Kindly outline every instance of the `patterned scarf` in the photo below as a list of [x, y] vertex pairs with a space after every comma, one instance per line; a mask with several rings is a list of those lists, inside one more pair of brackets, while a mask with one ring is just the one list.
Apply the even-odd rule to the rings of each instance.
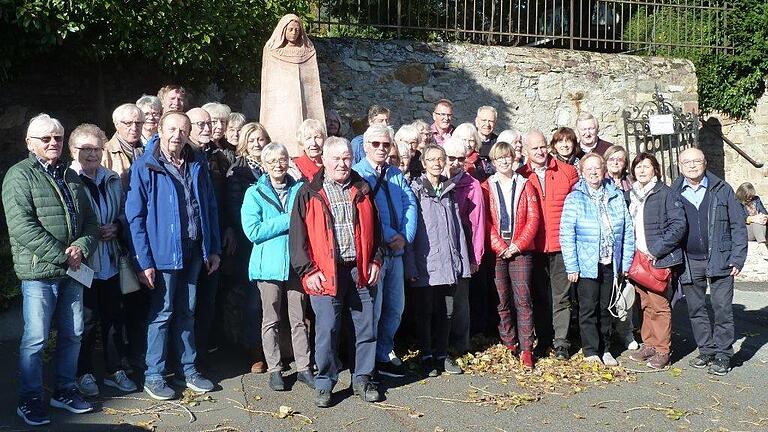
[[643, 186], [638, 182], [634, 183], [630, 191], [630, 202], [629, 211], [633, 219], [636, 219], [639, 210], [644, 204], [645, 199], [646, 199], [651, 191], [655, 186], [658, 180], [655, 176], [650, 182]]
[[249, 155], [245, 155], [245, 160], [251, 170], [259, 170], [260, 172], [260, 164], [258, 160]]
[[598, 209], [601, 227], [600, 228], [600, 253], [599, 257], [601, 261], [610, 260], [613, 255], [613, 249], [615, 241], [610, 216], [608, 209], [608, 198], [604, 187], [600, 186], [598, 189], [588, 188], [590, 198]]

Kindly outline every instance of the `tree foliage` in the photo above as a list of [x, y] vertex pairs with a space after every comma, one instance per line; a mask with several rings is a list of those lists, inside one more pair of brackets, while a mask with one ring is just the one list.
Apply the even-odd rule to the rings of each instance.
[[308, 0], [229, 0], [216, 2], [207, 0], [0, 0], [0, 37], [4, 42], [0, 46], [0, 79], [9, 78], [20, 64], [31, 57], [44, 56], [55, 51], [88, 62], [98, 62], [106, 60], [124, 60], [146, 62], [173, 76], [183, 78], [184, 84], [207, 83], [214, 82], [228, 88], [253, 85], [259, 78], [262, 47], [280, 17], [289, 12], [305, 16], [308, 10]]

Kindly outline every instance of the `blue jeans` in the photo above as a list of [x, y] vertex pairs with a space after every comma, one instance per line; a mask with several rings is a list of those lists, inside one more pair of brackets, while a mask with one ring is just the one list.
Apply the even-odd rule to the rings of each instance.
[[337, 271], [337, 296], [324, 296], [310, 295], [310, 301], [316, 316], [315, 325], [315, 361], [318, 371], [315, 381], [316, 388], [331, 391], [338, 380], [340, 366], [337, 355], [342, 319], [342, 309], [346, 308], [350, 311], [355, 333], [355, 369], [353, 379], [353, 384], [369, 378], [374, 370], [376, 344], [375, 333], [373, 323], [373, 301], [368, 288], [357, 288], [352, 280], [350, 270], [338, 266]]
[[82, 302], [83, 286], [72, 278], [64, 278], [22, 281], [24, 331], [20, 346], [19, 371], [20, 377], [19, 396], [22, 401], [43, 397], [42, 352], [46, 345], [52, 324], [57, 330], [57, 336], [55, 360], [55, 370], [56, 390], [74, 388], [81, 337], [83, 331]]
[[196, 288], [198, 277], [202, 264], [202, 254], [199, 242], [184, 241], [183, 268], [179, 270], [157, 271], [155, 278], [155, 288], [149, 290], [150, 302], [148, 322], [145, 380], [160, 380], [164, 371], [169, 343], [175, 351], [175, 357], [180, 360], [180, 365], [186, 377], [196, 372], [195, 365], [196, 351], [194, 331], [194, 316], [196, 297]]
[[374, 327], [377, 331], [376, 361], [385, 362], [389, 360], [388, 355], [394, 348], [394, 337], [400, 325], [405, 303], [403, 260], [402, 256], [385, 256], [383, 262], [377, 292], [374, 299]]

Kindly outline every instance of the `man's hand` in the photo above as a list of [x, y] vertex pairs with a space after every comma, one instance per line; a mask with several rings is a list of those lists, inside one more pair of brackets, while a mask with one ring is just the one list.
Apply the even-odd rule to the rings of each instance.
[[519, 248], [513, 243], [511, 243], [508, 248], [509, 254], [508, 256], [511, 257], [515, 255], [515, 254], [519, 254], [520, 252]]
[[470, 263], [470, 270], [471, 274], [472, 274], [476, 273], [479, 269], [479, 265], [478, 264], [474, 264]]
[[139, 273], [138, 274], [139, 281], [144, 285], [148, 286], [150, 289], [154, 289], [155, 272], [156, 272], [154, 268], [148, 268]]
[[379, 264], [375, 263], [371, 263], [369, 266], [369, 278], [366, 285], [371, 286], [377, 284], [380, 274], [380, 268]]
[[236, 252], [237, 247], [237, 243], [234, 230], [234, 229], [230, 227], [225, 230], [223, 238], [223, 242], [222, 246], [225, 252], [225, 254], [231, 256]]
[[64, 251], [67, 256], [67, 263], [69, 267], [73, 270], [78, 271], [82, 262], [83, 256], [82, 252], [80, 248], [76, 246], [70, 246]]
[[322, 283], [326, 281], [326, 279], [321, 271], [317, 271], [306, 278], [306, 288], [312, 293], [319, 294], [323, 292]]
[[735, 277], [736, 276], [740, 273], [740, 269], [734, 266], [732, 266], [732, 271], [731, 269], [730, 275]]
[[388, 245], [392, 251], [397, 251], [401, 250], [405, 247], [406, 243], [406, 241], [404, 237], [400, 234], [395, 234], [392, 239], [388, 244]]
[[101, 240], [111, 240], [117, 237], [118, 229], [118, 225], [113, 223], [108, 224], [104, 224], [99, 227], [99, 235]]
[[579, 273], [577, 272], [575, 273], [568, 273], [567, 276], [569, 282], [574, 283], [578, 282], [579, 277]]
[[220, 259], [219, 255], [215, 254], [208, 255], [208, 259], [205, 264], [206, 264], [206, 268], [209, 275], [216, 271], [219, 267], [220, 263]]

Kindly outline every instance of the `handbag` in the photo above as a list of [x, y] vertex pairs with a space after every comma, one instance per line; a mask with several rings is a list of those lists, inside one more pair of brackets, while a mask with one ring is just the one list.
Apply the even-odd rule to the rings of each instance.
[[121, 255], [119, 261], [119, 272], [120, 288], [123, 295], [129, 294], [138, 291], [140, 288], [138, 278], [132, 264], [127, 256]]
[[671, 279], [672, 273], [669, 268], [655, 268], [645, 254], [636, 250], [628, 274], [628, 278], [646, 290], [659, 294], [664, 294], [668, 286]]
[[626, 278], [614, 278], [611, 298], [608, 309], [612, 316], [619, 319], [621, 321], [625, 321], [635, 301], [635, 287], [627, 281]]

